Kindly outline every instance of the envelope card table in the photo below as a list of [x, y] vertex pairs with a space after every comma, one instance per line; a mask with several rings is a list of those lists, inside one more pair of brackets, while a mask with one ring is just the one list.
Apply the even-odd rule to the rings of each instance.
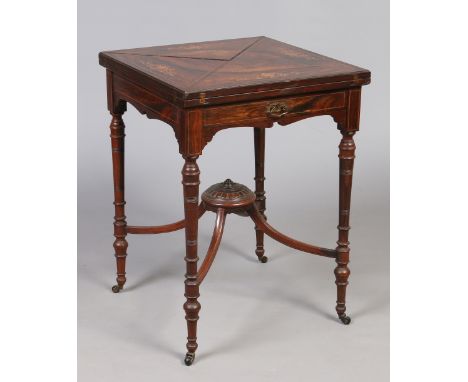
[[[107, 100], [112, 119], [110, 123], [113, 166], [115, 216], [114, 225], [114, 246], [117, 265], [117, 284], [111, 289], [116, 293], [122, 290], [126, 281], [125, 267], [128, 243], [127, 234], [156, 234], [185, 229], [185, 309], [188, 334], [186, 348], [185, 364], [189, 365], [193, 363], [197, 346], [197, 323], [201, 306], [198, 300], [200, 286], [218, 252], [227, 215], [231, 213], [252, 218], [256, 234], [256, 255], [261, 263], [267, 263], [264, 247], [264, 234], [296, 250], [333, 259], [337, 262], [334, 272], [337, 289], [336, 315], [346, 325], [352, 320], [346, 313], [345, 298], [350, 272], [348, 266], [350, 249], [348, 241], [351, 191], [355, 150], [354, 135], [359, 129], [361, 87], [370, 82], [370, 71], [266, 37], [262, 36], [236, 39], [108, 51], [99, 53], [99, 63], [107, 69]], [[265, 209], [264, 167], [265, 153], [265, 130], [276, 124], [284, 126], [300, 120], [326, 114], [332, 117], [341, 135], [339, 147], [339, 194], [338, 239], [336, 248], [324, 248], [296, 240], [278, 231], [266, 222]], [[184, 164], [182, 170], [184, 220], [161, 226], [136, 226], [127, 224], [125, 213], [124, 180], [124, 148], [125, 126], [122, 118], [128, 102], [148, 118], [162, 120], [173, 129]], [[255, 175], [254, 191], [229, 179], [209, 187], [199, 198], [200, 171], [197, 161], [205, 146], [223, 129], [253, 127]], [[202, 262], [198, 267], [198, 219], [207, 211], [215, 212], [216, 218], [211, 244]]]

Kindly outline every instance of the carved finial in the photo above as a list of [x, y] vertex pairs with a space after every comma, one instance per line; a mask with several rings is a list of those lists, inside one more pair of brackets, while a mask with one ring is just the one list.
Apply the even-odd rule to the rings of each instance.
[[216, 211], [217, 208], [237, 208], [250, 205], [255, 201], [255, 194], [250, 189], [243, 185], [232, 181], [231, 179], [227, 179], [223, 182], [217, 183], [211, 186], [202, 194], [201, 198], [207, 208], [211, 208]]
[[225, 189], [229, 189], [229, 190], [233, 188], [234, 182], [230, 179], [229, 178], [227, 179], [223, 182], [223, 185]]

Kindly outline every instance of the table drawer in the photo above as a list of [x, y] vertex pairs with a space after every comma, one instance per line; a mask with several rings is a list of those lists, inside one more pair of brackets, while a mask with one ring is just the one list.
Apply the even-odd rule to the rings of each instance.
[[346, 95], [345, 91], [317, 94], [310, 94], [305, 96], [284, 98], [233, 105], [205, 108], [203, 115], [203, 125], [207, 127], [222, 126], [226, 127], [231, 126], [247, 126], [267, 124], [290, 120], [296, 120], [323, 113], [324, 115], [328, 110], [344, 108]]

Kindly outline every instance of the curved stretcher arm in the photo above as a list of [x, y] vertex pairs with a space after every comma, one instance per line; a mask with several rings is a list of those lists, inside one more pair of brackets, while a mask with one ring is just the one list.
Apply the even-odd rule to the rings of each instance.
[[[155, 226], [126, 226], [126, 233], [131, 234], [154, 234], [167, 233], [179, 230], [185, 227], [185, 219], [173, 223], [165, 225]], [[198, 208], [199, 208], [199, 218], [201, 218], [206, 211], [204, 204], [205, 203], [201, 203]]]
[[318, 255], [332, 258], [336, 258], [336, 251], [334, 250], [324, 248], [311, 245], [291, 238], [281, 233], [268, 224], [256, 206], [253, 206], [247, 211], [250, 216], [256, 225], [258, 229], [262, 231], [267, 235], [285, 245], [295, 249], [301, 251]]
[[226, 217], [226, 213], [225, 209], [221, 208], [217, 210], [216, 221], [214, 229], [212, 238], [207, 252], [202, 264], [198, 272], [197, 277], [197, 283], [200, 285], [208, 272], [217, 253], [223, 234]]

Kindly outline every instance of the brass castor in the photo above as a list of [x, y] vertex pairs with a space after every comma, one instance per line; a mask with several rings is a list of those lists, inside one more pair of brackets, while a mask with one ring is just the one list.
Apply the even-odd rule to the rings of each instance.
[[192, 365], [193, 361], [194, 361], [195, 355], [194, 353], [186, 353], [186, 355], [184, 361], [185, 365], [189, 366]]
[[351, 318], [349, 316], [345, 315], [341, 316], [339, 318], [342, 322], [343, 324], [348, 325], [350, 324], [351, 320]]
[[269, 258], [265, 256], [261, 256], [263, 257], [259, 258], [259, 261], [262, 263], [267, 263], [268, 259]]
[[120, 293], [118, 292], [122, 289], [117, 285], [114, 285], [112, 288], [112, 292], [115, 293]]

